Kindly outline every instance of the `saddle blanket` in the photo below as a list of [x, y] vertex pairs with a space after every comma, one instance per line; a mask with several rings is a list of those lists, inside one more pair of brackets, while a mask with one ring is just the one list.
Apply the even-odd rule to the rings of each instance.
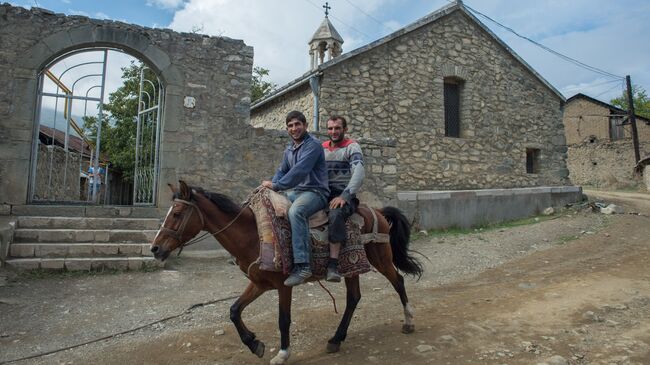
[[[293, 261], [290, 226], [286, 216], [290, 203], [285, 197], [269, 189], [263, 188], [254, 191], [249, 198], [249, 205], [255, 214], [260, 244], [259, 269], [269, 271], [281, 271], [286, 274], [290, 272]], [[371, 267], [366, 256], [364, 246], [361, 240], [361, 228], [364, 219], [357, 215], [353, 215], [346, 223], [347, 239], [340, 252], [338, 269], [340, 274], [345, 277], [350, 277], [370, 271]], [[311, 267], [313, 275], [319, 278], [325, 276], [329, 252], [329, 245], [326, 225], [311, 229], [312, 239]]]

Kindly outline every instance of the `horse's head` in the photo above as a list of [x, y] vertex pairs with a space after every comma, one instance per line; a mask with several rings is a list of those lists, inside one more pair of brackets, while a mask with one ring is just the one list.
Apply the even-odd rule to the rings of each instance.
[[193, 198], [191, 189], [184, 181], [180, 181], [179, 189], [171, 184], [168, 184], [173, 193], [173, 198], [172, 205], [169, 209], [161, 227], [157, 233], [151, 245], [151, 251], [156, 259], [164, 260], [169, 256], [172, 251], [181, 246], [197, 235], [204, 228], [204, 221], [203, 214]]

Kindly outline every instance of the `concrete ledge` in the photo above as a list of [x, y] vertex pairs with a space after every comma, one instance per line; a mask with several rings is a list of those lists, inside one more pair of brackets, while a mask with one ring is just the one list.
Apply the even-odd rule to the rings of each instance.
[[469, 227], [528, 217], [539, 213], [547, 207], [560, 207], [580, 200], [582, 196], [582, 187], [570, 186], [559, 186], [557, 187], [539, 187], [504, 189], [465, 190], [451, 191], [405, 191], [397, 193], [398, 201], [398, 207], [403, 210], [410, 221], [414, 222], [418, 229], [439, 229], [453, 227]]

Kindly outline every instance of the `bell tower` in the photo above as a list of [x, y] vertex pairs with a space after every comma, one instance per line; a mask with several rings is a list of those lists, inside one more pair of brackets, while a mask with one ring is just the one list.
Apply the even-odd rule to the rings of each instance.
[[337, 31], [329, 20], [328, 16], [330, 7], [327, 2], [323, 7], [325, 10], [325, 17], [313, 36], [309, 43], [310, 69], [315, 69], [321, 64], [342, 54], [342, 45], [344, 42], [341, 36]]

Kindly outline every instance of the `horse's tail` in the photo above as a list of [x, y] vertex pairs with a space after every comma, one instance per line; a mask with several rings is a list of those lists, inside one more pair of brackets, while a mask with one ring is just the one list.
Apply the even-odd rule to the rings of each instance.
[[381, 209], [380, 211], [390, 224], [390, 241], [393, 257], [393, 264], [401, 271], [408, 275], [411, 275], [419, 279], [423, 273], [423, 267], [420, 261], [411, 255], [408, 247], [410, 239], [410, 225], [408, 220], [398, 208], [388, 206]]

